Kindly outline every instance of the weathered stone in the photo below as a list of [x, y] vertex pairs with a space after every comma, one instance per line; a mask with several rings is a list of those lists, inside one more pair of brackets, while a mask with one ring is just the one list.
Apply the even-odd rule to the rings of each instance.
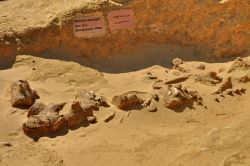
[[180, 83], [185, 81], [190, 77], [188, 76], [183, 76], [179, 77], [168, 80], [165, 81], [164, 84], [173, 84]]
[[83, 108], [81, 106], [80, 102], [76, 101], [74, 101], [71, 106], [71, 110], [69, 110], [69, 112], [65, 114], [64, 113], [64, 118], [68, 127], [70, 128], [72, 127], [76, 127], [81, 125], [85, 122], [87, 122], [87, 112], [83, 110]]
[[114, 96], [111, 103], [118, 107], [118, 108], [123, 109], [128, 109], [132, 107], [139, 106], [143, 103], [143, 100], [136, 95], [134, 94], [128, 94], [124, 95], [125, 94], [118, 96]]
[[155, 104], [150, 104], [146, 109], [150, 112], [156, 112], [157, 110], [157, 106], [156, 108]]
[[164, 85], [164, 84], [163, 80], [158, 80], [154, 82], [152, 86], [153, 89], [161, 89]]
[[172, 64], [175, 66], [179, 66], [179, 65], [183, 64], [183, 60], [180, 59], [180, 58], [176, 58], [172, 60]]
[[250, 82], [250, 74], [246, 74], [248, 75], [245, 75], [237, 79], [239, 81], [237, 82], [244, 83]]
[[205, 64], [199, 64], [195, 67], [200, 70], [205, 70], [206, 67]]
[[107, 107], [108, 105], [105, 98], [102, 96], [98, 96], [92, 91], [84, 90], [80, 92], [79, 92], [76, 97], [76, 101], [79, 101], [83, 110], [84, 110], [89, 113], [87, 114], [90, 115], [94, 113], [91, 113], [91, 111], [96, 110], [98, 110], [100, 106], [104, 106]]
[[10, 147], [14, 145], [9, 142], [0, 142], [0, 147]]
[[28, 112], [28, 119], [23, 125], [23, 130], [26, 135], [33, 137], [40, 137], [45, 135], [54, 133], [55, 132], [60, 130], [65, 127], [65, 121], [63, 117], [59, 115], [59, 111], [63, 108], [64, 104], [51, 104], [47, 106], [43, 104], [39, 103], [34, 105], [33, 105]]
[[95, 116], [88, 116], [87, 119], [89, 123], [96, 123], [97, 119]]
[[198, 92], [194, 91], [189, 91], [185, 88], [180, 85], [175, 86], [171, 86], [171, 85], [161, 90], [160, 93], [162, 97], [164, 103], [166, 107], [171, 109], [175, 110], [181, 107], [189, 104], [195, 101], [199, 101], [199, 103], [203, 101], [202, 100], [200, 96], [199, 97]]
[[196, 81], [194, 82], [199, 82], [206, 85], [215, 85], [222, 82], [223, 79], [222, 78], [218, 76], [216, 72], [208, 72], [207, 74], [203, 75], [197, 75], [194, 80]]
[[240, 57], [236, 58], [231, 66], [228, 71], [228, 73], [230, 73], [237, 70], [248, 70], [250, 67], [250, 60], [246, 58], [243, 58]]
[[126, 110], [135, 108], [138, 109], [142, 109], [143, 107], [147, 107], [152, 101], [156, 102], [159, 100], [159, 96], [156, 94], [152, 94], [147, 92], [131, 91], [126, 93], [125, 93], [121, 95], [114, 96], [112, 100], [112, 104], [116, 106], [121, 109]]
[[39, 99], [39, 96], [38, 96], [36, 91], [31, 89], [28, 82], [25, 80], [20, 80], [13, 82], [11, 86], [11, 103], [13, 107], [23, 108], [24, 107], [29, 107], [33, 105], [35, 103], [36, 99]]
[[226, 90], [228, 89], [232, 89], [233, 85], [232, 84], [231, 77], [229, 77], [225, 80], [224, 80], [218, 89], [218, 90], [213, 93], [214, 94], [220, 94]]
[[115, 112], [114, 111], [110, 113], [104, 117], [104, 122], [108, 122], [114, 118], [115, 116]]

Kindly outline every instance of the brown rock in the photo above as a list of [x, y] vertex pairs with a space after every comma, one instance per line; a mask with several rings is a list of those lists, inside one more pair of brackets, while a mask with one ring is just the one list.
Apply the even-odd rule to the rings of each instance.
[[164, 85], [163, 80], [158, 80], [154, 82], [152, 86], [153, 89], [161, 89]]
[[88, 116], [87, 118], [88, 122], [94, 124], [92, 123], [96, 123], [97, 119], [95, 116]]
[[149, 106], [152, 102], [156, 102], [159, 101], [159, 96], [156, 94], [152, 94], [147, 92], [131, 91], [126, 93], [125, 93], [121, 95], [114, 96], [112, 100], [112, 104], [116, 106], [121, 109], [126, 110], [132, 109], [134, 108], [139, 109], [143, 109], [141, 108]]
[[147, 109], [149, 112], [157, 112], [157, 107], [153, 104], [152, 104], [148, 106]]
[[222, 82], [222, 78], [218, 76], [216, 72], [208, 72], [207, 74], [203, 75], [197, 75], [194, 80], [196, 81], [194, 82], [199, 82], [206, 85], [215, 85], [221, 82]]
[[250, 78], [249, 74], [246, 75], [237, 79], [239, 81], [237, 82], [244, 83], [250, 82]]
[[248, 70], [250, 67], [250, 60], [246, 58], [243, 58], [240, 57], [236, 58], [231, 66], [228, 71], [228, 73], [230, 73], [236, 70]]
[[176, 58], [172, 60], [172, 64], [175, 66], [179, 66], [179, 65], [183, 64], [183, 62], [180, 58]]
[[83, 110], [84, 110], [89, 113], [87, 114], [89, 115], [94, 114], [90, 111], [97, 110], [98, 110], [100, 106], [104, 106], [107, 107], [108, 105], [105, 98], [102, 96], [98, 96], [92, 91], [84, 90], [80, 92], [79, 92], [76, 97], [76, 101], [79, 101]]
[[223, 81], [221, 85], [216, 92], [212, 93], [215, 94], [220, 94], [226, 90], [228, 89], [232, 89], [233, 85], [232, 84], [231, 77], [229, 77], [224, 81]]
[[169, 86], [166, 88], [161, 90], [160, 94], [161, 94], [163, 101], [166, 107], [171, 109], [175, 110], [183, 106], [185, 106], [195, 101], [199, 101], [199, 103], [201, 99], [202, 101], [201, 97], [196, 97], [200, 95], [198, 95], [198, 92], [194, 91], [189, 91], [185, 88], [180, 85], [176, 86]]
[[132, 94], [125, 94], [118, 96], [114, 96], [111, 103], [118, 107], [118, 108], [123, 109], [128, 109], [132, 107], [139, 106], [143, 103], [143, 100], [136, 95], [131, 93]]
[[87, 111], [84, 111], [82, 107], [81, 106], [80, 102], [76, 101], [74, 101], [71, 106], [71, 110], [69, 110], [69, 112], [65, 114], [64, 113], [64, 118], [68, 127], [70, 128], [72, 127], [76, 127], [81, 125], [85, 122], [87, 122]]
[[205, 64], [199, 64], [195, 67], [200, 70], [205, 70], [206, 67]]
[[14, 145], [9, 142], [0, 142], [0, 147], [10, 147]]
[[166, 84], [173, 84], [180, 83], [185, 81], [190, 77], [188, 76], [182, 76], [180, 77], [175, 78], [173, 79], [167, 80], [163, 83]]
[[115, 116], [115, 112], [114, 111], [110, 113], [104, 117], [104, 122], [108, 122], [114, 118]]
[[28, 112], [28, 119], [23, 125], [23, 130], [25, 134], [31, 137], [40, 137], [45, 135], [54, 133], [55, 132], [60, 130], [65, 127], [65, 121], [63, 117], [59, 115], [59, 112], [62, 108], [64, 104], [51, 104], [47, 106], [43, 104], [39, 103], [34, 105], [33, 105]]
[[29, 107], [33, 105], [35, 103], [36, 99], [39, 99], [39, 96], [38, 96], [36, 91], [31, 89], [28, 82], [25, 80], [20, 80], [13, 82], [11, 86], [11, 103], [13, 107], [23, 108], [24, 107]]

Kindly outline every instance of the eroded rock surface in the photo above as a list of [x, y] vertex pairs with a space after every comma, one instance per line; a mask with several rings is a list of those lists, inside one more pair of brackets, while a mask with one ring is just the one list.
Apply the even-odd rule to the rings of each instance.
[[150, 106], [150, 105], [153, 101], [157, 101], [158, 100], [158, 96], [150, 93], [134, 91], [130, 91], [132, 92], [128, 92], [121, 95], [117, 95], [113, 97], [112, 102], [112, 104], [116, 106], [120, 109], [125, 110], [127, 110], [135, 108], [139, 109], [141, 108]]
[[47, 107], [45, 104], [39, 103], [35, 103], [28, 111], [28, 119], [23, 125], [23, 130], [25, 134], [31, 137], [40, 137], [49, 134], [51, 134], [64, 128], [65, 126], [65, 121], [63, 116], [59, 115], [59, 112], [63, 107], [65, 103], [61, 104], [49, 104]]
[[11, 103], [13, 107], [22, 108], [30, 107], [31, 106], [35, 103], [36, 99], [39, 99], [39, 97], [36, 91], [31, 89], [29, 85], [28, 81], [24, 80], [19, 80], [14, 82], [13, 82], [11, 86]]
[[197, 100], [198, 104], [202, 105], [202, 99], [198, 93], [197, 91], [191, 91], [187, 90], [184, 86], [183, 88], [182, 85], [178, 85], [174, 86], [170, 85], [160, 90], [160, 98], [163, 100], [164, 104], [167, 108], [175, 110], [184, 106], [187, 106]]
[[195, 82], [199, 82], [206, 85], [215, 85], [221, 82], [222, 82], [223, 79], [219, 76], [218, 77], [217, 73], [212, 71], [213, 72], [208, 72], [207, 74], [201, 75], [196, 75], [195, 80], [194, 78]]
[[94, 92], [90, 90], [91, 91], [87, 90], [84, 90], [80, 92], [76, 95], [76, 101], [79, 101], [81, 105], [82, 109], [88, 112], [90, 109], [90, 111], [94, 110], [98, 110], [100, 106], [108, 107], [107, 101], [106, 100], [103, 96], [99, 96], [94, 93]]
[[73, 101], [71, 105], [71, 109], [65, 114], [64, 113], [64, 118], [67, 125], [67, 127], [72, 128], [72, 127], [76, 127], [84, 123], [85, 122], [87, 122], [87, 113], [81, 106], [80, 102]]
[[227, 77], [229, 78], [225, 79], [219, 87], [217, 91], [214, 92], [214, 94], [220, 94], [226, 90], [228, 89], [232, 89], [233, 85], [232, 86], [232, 81], [231, 77]]
[[250, 60], [248, 58], [244, 58], [238, 57], [239, 58], [235, 59], [233, 63], [230, 67], [228, 71], [228, 73], [230, 73], [237, 70], [248, 70], [250, 67]]

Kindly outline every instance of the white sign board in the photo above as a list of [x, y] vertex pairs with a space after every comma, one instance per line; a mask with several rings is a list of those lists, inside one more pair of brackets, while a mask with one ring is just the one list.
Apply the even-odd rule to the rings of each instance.
[[86, 15], [88, 16], [82, 15], [76, 15], [74, 18], [74, 26], [73, 24], [74, 35], [77, 37], [91, 38], [94, 37], [100, 37], [105, 35], [106, 31], [105, 23], [104, 18], [102, 14], [95, 14], [91, 15]]

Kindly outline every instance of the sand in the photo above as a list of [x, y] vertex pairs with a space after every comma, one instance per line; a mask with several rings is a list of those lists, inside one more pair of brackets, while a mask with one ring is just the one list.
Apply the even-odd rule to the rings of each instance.
[[[100, 72], [87, 67], [81, 66], [74, 62], [48, 59], [26, 55], [19, 55], [12, 68], [0, 71], [1, 98], [0, 102], [1, 112], [1, 136], [0, 141], [9, 142], [14, 146], [8, 147], [0, 146], [1, 165], [88, 165], [212, 165], [249, 165], [249, 143], [250, 136], [248, 131], [250, 127], [249, 118], [249, 83], [234, 83], [234, 87], [243, 87], [247, 89], [246, 94], [233, 96], [219, 97], [219, 104], [213, 99], [217, 96], [211, 95], [219, 86], [207, 85], [194, 81], [194, 76], [213, 71], [218, 72], [222, 67], [226, 70], [217, 74], [224, 78], [231, 74], [234, 79], [242, 73], [249, 73], [242, 70], [231, 73], [227, 72], [233, 62], [217, 63], [212, 63], [188, 61], [182, 65], [192, 75], [183, 85], [199, 91], [204, 100], [204, 104], [207, 108], [195, 105], [194, 108], [186, 108], [181, 112], [175, 112], [160, 105], [157, 112], [153, 113], [143, 110], [132, 110], [130, 114], [115, 107], [103, 108], [93, 114], [97, 115], [98, 122], [87, 127], [81, 127], [53, 138], [43, 137], [36, 143], [22, 132], [22, 123], [26, 121], [27, 110], [22, 110], [11, 107], [8, 94], [11, 82], [20, 79], [27, 79], [30, 83], [31, 87], [37, 90], [41, 98], [37, 102], [43, 102], [47, 104], [51, 102], [57, 103], [70, 101], [74, 99], [74, 95], [81, 89], [91, 89], [106, 97], [109, 103], [114, 95], [134, 90], [148, 92], [152, 92], [152, 84], [154, 80], [145, 79], [148, 72], [149, 72], [161, 79], [174, 77], [178, 71], [157, 65], [139, 70], [123, 73], [115, 73]], [[60, 70], [67, 69], [67, 65], [72, 69], [67, 71], [67, 75], [75, 74], [79, 75], [85, 72], [85, 76], [75, 77], [74, 82], [70, 81], [72, 78], [65, 75], [57, 75]], [[108, 123], [103, 122], [103, 118], [112, 111], [116, 111], [116, 117]], [[195, 67], [201, 63], [206, 66], [206, 70], [200, 70]], [[51, 70], [51, 74], [42, 74]], [[164, 72], [168, 69], [168, 73]], [[96, 75], [90, 74], [94, 72]], [[88, 76], [88, 72], [92, 77]]]
[[[93, 1], [87, 0], [64, 1], [54, 0], [43, 1], [25, 0], [21, 1], [13, 0], [0, 1], [0, 133], [0, 166], [75, 166], [79, 165], [94, 166], [204, 166], [250, 166], [250, 102], [250, 82], [240, 81], [243, 77], [250, 74], [249, 29], [249, 11], [250, 5], [248, 0], [238, 1], [234, 0], [222, 1], [207, 0], [202, 2], [191, 0], [147, 1], [131, 1], [123, 6], [112, 1], [100, 0]], [[27, 80], [32, 89], [36, 89], [40, 97], [36, 102], [53, 103], [72, 102], [79, 91], [87, 89], [105, 97], [110, 107], [100, 107], [100, 111], [94, 111], [98, 123], [80, 127], [35, 140], [31, 139], [23, 133], [22, 126], [27, 120], [27, 109], [20, 109], [11, 107], [10, 94], [11, 83], [17, 80]], [[121, 110], [111, 103], [112, 97], [131, 91], [136, 91], [152, 93], [156, 91], [152, 87], [157, 80], [170, 80], [184, 76], [189, 76], [181, 84], [189, 89], [198, 91], [203, 100], [203, 106], [195, 103], [189, 107], [183, 107], [176, 111], [165, 107], [161, 100], [157, 104], [158, 112], [150, 112], [145, 109], [133, 109], [129, 111]], [[135, 30], [131, 31], [124, 30], [114, 34], [109, 33], [101, 38], [75, 38], [72, 32], [72, 17], [77, 12], [90, 13], [94, 11], [102, 11], [106, 16], [109, 11], [118, 8], [127, 8], [135, 10], [138, 20]], [[233, 90], [245, 88], [246, 93], [229, 95], [225, 91], [221, 94], [214, 94], [228, 77], [232, 80]], [[174, 58], [180, 58], [184, 63], [176, 67], [171, 63]], [[115, 117], [108, 122], [103, 119], [115, 111]], [[222, 82], [210, 77], [211, 72], [217, 74], [218, 78], [222, 78]], [[238, 55], [245, 58], [235, 60]], [[153, 77], [149, 78], [149, 72]]]

